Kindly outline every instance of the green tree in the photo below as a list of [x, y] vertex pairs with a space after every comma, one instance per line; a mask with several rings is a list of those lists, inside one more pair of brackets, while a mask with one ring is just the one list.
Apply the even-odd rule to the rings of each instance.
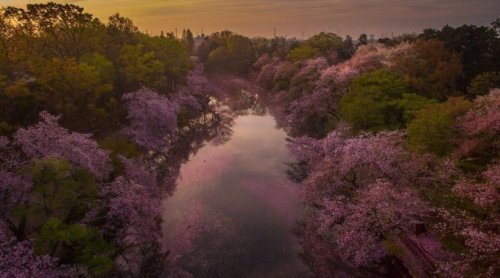
[[132, 90], [140, 88], [142, 86], [147, 86], [155, 88], [159, 88], [161, 85], [162, 79], [165, 79], [165, 65], [160, 60], [156, 59], [156, 54], [152, 51], [147, 51], [144, 44], [140, 44], [135, 46], [131, 45], [127, 45], [123, 47], [119, 59], [121, 66], [121, 71], [125, 79], [125, 86], [129, 87]]
[[295, 62], [303, 60], [311, 59], [317, 57], [319, 54], [319, 50], [315, 48], [313, 48], [309, 45], [305, 44], [303, 45], [292, 50], [291, 50], [287, 56], [287, 59], [290, 61]]
[[361, 34], [358, 39], [358, 45], [367, 45], [368, 43], [368, 36], [365, 34]]
[[336, 62], [338, 58], [347, 58], [346, 45], [341, 37], [333, 33], [328, 33], [322, 32], [318, 34], [313, 36], [297, 47], [291, 50], [286, 58], [291, 61], [297, 61], [314, 58], [314, 57], [321, 56], [325, 57], [331, 63]]
[[457, 81], [462, 73], [462, 65], [458, 54], [446, 49], [443, 42], [437, 40], [425, 41], [419, 40], [409, 49], [395, 56], [392, 67], [392, 69], [402, 75], [410, 88], [419, 95], [444, 101], [447, 97], [455, 94], [457, 89]]
[[83, 170], [72, 168], [68, 162], [53, 158], [32, 161], [27, 167], [22, 170], [22, 174], [31, 177], [32, 185], [29, 189], [26, 200], [12, 209], [8, 218], [11, 228], [16, 231], [16, 236], [21, 239], [35, 239], [35, 251], [39, 254], [45, 254], [58, 257], [63, 264], [82, 264], [88, 267], [91, 275], [100, 275], [110, 270], [113, 261], [112, 257], [114, 249], [112, 245], [104, 240], [96, 228], [89, 225], [81, 224], [84, 218], [89, 211], [97, 206], [99, 186], [91, 175]]
[[[96, 64], [78, 63], [73, 59], [62, 60], [58, 59], [52, 59], [39, 64], [34, 70], [34, 74], [36, 79], [34, 91], [42, 103], [43, 107], [54, 114], [63, 114], [62, 122], [65, 126], [72, 127], [73, 129], [85, 131], [90, 129], [96, 122], [104, 120], [107, 116], [107, 105], [110, 98], [113, 87], [111, 80], [102, 74], [108, 65], [104, 59], [101, 60], [102, 64]], [[87, 115], [83, 120], [80, 115]]]
[[7, 19], [13, 20], [17, 26], [17, 31], [21, 33], [22, 43], [18, 46], [31, 55], [43, 55], [47, 58], [52, 57], [61, 57], [68, 58], [81, 56], [83, 53], [96, 51], [102, 45], [101, 41], [104, 34], [104, 25], [90, 14], [85, 12], [83, 8], [72, 4], [57, 4], [53, 2], [43, 4], [28, 4], [26, 9], [11, 7], [7, 7], [3, 12]]
[[240, 35], [223, 33], [222, 35], [218, 35], [213, 39], [222, 40], [217, 43], [218, 47], [209, 54], [207, 61], [207, 69], [213, 72], [228, 72], [238, 74], [244, 74], [248, 72], [256, 59], [256, 57], [252, 42], [249, 38]]
[[332, 54], [339, 54], [343, 52], [344, 48], [344, 43], [341, 37], [333, 33], [328, 33], [322, 32], [316, 35], [315, 35], [307, 40], [306, 43], [312, 47], [318, 49], [321, 55], [328, 59]]
[[425, 98], [416, 94], [410, 93], [404, 93], [401, 99], [398, 99], [396, 102], [397, 106], [403, 111], [403, 121], [405, 125], [411, 121], [415, 118], [417, 113], [428, 104], [438, 103], [437, 100]]
[[[29, 4], [26, 8], [8, 7], [0, 9], [0, 121], [11, 127], [24, 126], [34, 122], [39, 112], [43, 110], [62, 115], [62, 124], [68, 128], [86, 132], [97, 132], [113, 126], [124, 117], [120, 101], [123, 93], [146, 86], [166, 94], [173, 92], [183, 82], [192, 65], [186, 45], [172, 36], [152, 36], [140, 32], [130, 19], [115, 14], [109, 18], [109, 22], [105, 25], [77, 5], [50, 3], [44, 4]], [[221, 33], [221, 39], [228, 34]]]
[[[153, 37], [144, 37], [143, 40], [148, 50], [153, 52], [155, 54], [155, 58], [163, 64], [164, 75], [165, 73], [164, 79], [159, 79], [159, 84], [158, 91], [165, 93], [172, 93], [177, 87], [177, 86], [183, 82], [186, 75], [192, 69], [193, 65], [188, 52], [182, 42], [172, 37], [164, 37], [157, 36]], [[150, 86], [147, 83], [146, 86]]]
[[269, 55], [270, 49], [270, 40], [264, 37], [256, 37], [252, 38], [252, 44], [255, 51], [257, 57], [261, 57], [263, 54], [268, 53]]
[[117, 13], [109, 17], [106, 27], [105, 50], [106, 57], [111, 60], [114, 64], [118, 64], [118, 59], [120, 55], [121, 49], [124, 45], [136, 45], [139, 41], [139, 31], [137, 26], [135, 26], [132, 20], [121, 16]]
[[349, 92], [341, 98], [340, 107], [341, 116], [346, 121], [354, 128], [358, 130], [372, 130], [395, 129], [399, 128], [404, 124], [403, 119], [403, 111], [398, 101], [403, 98], [403, 94], [407, 92], [407, 87], [401, 77], [387, 70], [380, 70], [362, 75], [354, 79], [351, 84], [351, 88]]
[[[98, 122], [103, 120], [108, 114], [107, 110], [113, 88], [112, 80], [105, 76], [104, 71], [110, 67], [105, 59], [100, 59], [100, 65], [96, 59], [91, 66], [91, 61], [79, 63], [74, 58], [66, 59], [50, 58], [52, 59], [32, 59], [30, 71], [33, 77], [18, 79], [5, 88], [5, 101], [11, 103], [4, 112], [8, 112], [4, 116], [12, 122], [23, 124], [28, 124], [39, 111], [46, 110], [54, 114], [62, 114], [62, 123], [66, 126], [79, 130], [87, 131]], [[81, 115], [87, 115], [83, 119]]]
[[25, 208], [25, 212], [31, 227], [35, 230], [51, 217], [56, 217], [66, 223], [74, 223], [80, 221], [85, 215], [88, 210], [96, 205], [98, 190], [98, 186], [91, 175], [80, 169], [74, 169], [65, 161], [52, 158], [34, 161], [24, 172], [31, 177], [33, 181], [33, 185], [30, 191], [30, 199]]
[[472, 80], [468, 89], [468, 94], [472, 97], [484, 95], [488, 94], [490, 90], [496, 88], [500, 88], [500, 72], [485, 72], [477, 76]]
[[104, 240], [98, 230], [94, 227], [81, 224], [65, 224], [60, 220], [56, 218], [49, 218], [41, 228], [35, 240], [35, 252], [40, 255], [46, 254], [53, 256], [58, 257], [61, 263], [68, 264], [77, 264], [86, 266], [90, 274], [95, 277], [100, 277], [109, 272], [113, 266], [113, 253], [115, 249], [111, 244]]
[[354, 43], [351, 36], [347, 35], [344, 41], [344, 51], [343, 51], [345, 60], [346, 59], [351, 58], [352, 56], [355, 52]]
[[188, 30], [183, 30], [183, 34], [182, 39], [188, 52], [190, 53], [193, 51], [195, 43], [194, 41], [193, 34], [190, 29], [186, 29]]
[[473, 78], [484, 72], [495, 72], [500, 71], [500, 37], [494, 22], [491, 27], [487, 26], [463, 25], [458, 27], [444, 26], [441, 30], [427, 29], [420, 37], [427, 40], [439, 39], [444, 42], [446, 48], [459, 54], [463, 63], [463, 75], [459, 80], [459, 89], [465, 91]]
[[450, 152], [454, 147], [454, 143], [459, 135], [454, 124], [457, 117], [466, 113], [472, 106], [471, 102], [461, 97], [451, 97], [446, 102], [427, 105], [416, 114], [415, 119], [410, 122], [408, 126], [408, 132], [407, 141], [409, 148], [419, 152], [426, 152], [435, 154], [439, 156], [444, 156]]

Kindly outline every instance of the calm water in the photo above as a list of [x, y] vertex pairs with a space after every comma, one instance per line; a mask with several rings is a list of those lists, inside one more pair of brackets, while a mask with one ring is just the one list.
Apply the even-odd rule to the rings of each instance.
[[307, 277], [305, 267], [298, 256], [300, 249], [291, 232], [300, 214], [299, 199], [297, 195], [298, 185], [288, 181], [285, 162], [292, 161], [286, 146], [286, 134], [275, 127], [276, 123], [271, 115], [251, 115], [237, 116], [232, 127], [233, 133], [230, 140], [223, 144], [214, 144], [209, 142], [195, 154], [191, 155], [190, 161], [183, 165], [177, 187], [173, 195], [164, 201], [164, 248], [170, 250], [173, 265], [178, 267], [177, 275], [182, 276], [189, 273], [196, 277]]

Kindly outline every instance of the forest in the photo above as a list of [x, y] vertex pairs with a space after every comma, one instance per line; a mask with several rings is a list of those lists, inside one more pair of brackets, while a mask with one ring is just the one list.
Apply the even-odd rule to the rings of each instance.
[[[288, 137], [287, 147], [295, 159], [287, 161], [288, 175], [298, 186], [304, 214], [293, 230], [302, 250], [300, 256], [310, 272], [306, 277], [498, 277], [500, 261], [499, 209], [500, 197], [500, 18], [486, 26], [466, 25], [424, 30], [420, 33], [373, 39], [364, 34], [356, 38], [323, 31], [307, 39], [250, 37], [228, 31], [196, 36], [187, 28], [179, 39], [173, 32], [153, 35], [141, 31], [130, 19], [114, 13], [105, 23], [77, 5], [49, 3], [0, 8], [0, 277], [185, 277], [175, 267], [175, 258], [162, 245], [162, 202], [175, 194], [180, 168], [210, 139], [224, 144], [231, 137], [230, 124], [259, 99]], [[257, 94], [250, 101], [239, 95], [252, 90]], [[231, 110], [224, 110], [223, 101]]]

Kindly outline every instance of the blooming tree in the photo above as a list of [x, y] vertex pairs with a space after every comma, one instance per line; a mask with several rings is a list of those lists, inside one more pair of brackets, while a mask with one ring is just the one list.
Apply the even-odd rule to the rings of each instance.
[[14, 135], [14, 144], [19, 145], [24, 153], [31, 158], [59, 157], [67, 159], [71, 164], [84, 169], [90, 172], [97, 178], [101, 180], [107, 178], [111, 170], [111, 167], [108, 152], [100, 148], [96, 142], [92, 139], [90, 134], [84, 134], [72, 132], [60, 126], [57, 122], [59, 118], [46, 112], [40, 112], [41, 121], [37, 124], [29, 127], [25, 129], [21, 127]]
[[159, 199], [155, 197], [153, 190], [124, 177], [117, 177], [109, 186], [104, 187], [102, 191], [106, 201], [104, 205], [106, 212], [105, 219], [106, 221], [103, 227], [104, 234], [113, 235], [117, 242], [123, 247], [139, 246], [145, 243], [155, 242], [160, 235], [159, 230], [161, 207]]
[[19, 278], [42, 277], [73, 277], [78, 274], [70, 269], [71, 268], [58, 266], [57, 260], [47, 255], [38, 256], [34, 253], [31, 242], [27, 241], [19, 242], [17, 240], [9, 238], [0, 228], [0, 277], [14, 277]]
[[427, 215], [427, 206], [413, 191], [413, 185], [426, 183], [427, 171], [423, 164], [402, 148], [404, 134], [400, 132], [385, 132], [373, 135], [366, 134], [349, 139], [349, 129], [342, 126], [323, 139], [317, 140], [306, 137], [298, 138], [291, 143], [291, 151], [298, 159], [306, 162], [309, 166], [309, 176], [303, 183], [307, 204], [312, 208], [316, 208], [316, 214], [306, 225], [306, 230], [322, 239], [324, 244], [346, 264], [354, 268], [373, 266], [388, 254], [383, 244], [383, 240], [391, 240], [411, 231], [415, 225]]
[[310, 92], [315, 86], [315, 82], [321, 75], [322, 71], [326, 69], [329, 65], [327, 60], [323, 57], [313, 59], [309, 59], [302, 62], [300, 68], [293, 77], [290, 82], [290, 91], [303, 92]]
[[474, 101], [474, 106], [466, 115], [456, 120], [458, 127], [466, 137], [460, 144], [460, 153], [463, 155], [472, 155], [478, 152], [485, 151], [491, 153], [497, 152], [500, 148], [500, 142], [498, 135], [500, 132], [500, 89], [493, 89], [489, 95], [477, 97]]
[[498, 204], [500, 200], [500, 165], [496, 164], [497, 165], [490, 165], [487, 170], [482, 173], [482, 178], [485, 182], [475, 182], [472, 180], [463, 179], [458, 181], [453, 188], [453, 192], [459, 196], [469, 198], [477, 205], [481, 207], [486, 208], [491, 207]]
[[175, 137], [177, 129], [177, 112], [179, 108], [178, 104], [171, 101], [167, 98], [158, 94], [155, 92], [146, 88], [143, 88], [138, 91], [126, 94], [123, 97], [128, 114], [127, 117], [130, 122], [130, 126], [126, 131], [133, 139], [137, 144], [144, 148], [156, 151], [163, 151]]
[[[352, 201], [342, 204], [338, 201], [326, 202], [326, 209], [323, 213], [323, 219], [331, 219], [322, 225], [329, 225], [328, 233], [333, 233], [339, 254], [347, 262], [357, 266], [366, 266], [371, 264], [386, 253], [380, 241], [381, 237], [386, 239], [388, 235], [395, 236], [411, 230], [416, 222], [421, 220], [425, 214], [426, 208], [423, 202], [409, 190], [400, 188], [389, 182], [382, 180], [377, 180], [364, 189], [358, 191]], [[332, 217], [325, 217], [333, 212]]]

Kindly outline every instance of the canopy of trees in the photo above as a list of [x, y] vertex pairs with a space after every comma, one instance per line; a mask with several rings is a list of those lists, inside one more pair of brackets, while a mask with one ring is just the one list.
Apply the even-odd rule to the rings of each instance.
[[95, 131], [113, 125], [115, 121], [123, 117], [121, 101], [121, 95], [146, 85], [164, 94], [169, 94], [182, 85], [185, 77], [192, 67], [189, 57], [188, 46], [172, 37], [158, 36], [150, 36], [139, 32], [130, 19], [124, 18], [117, 14], [110, 17], [108, 24], [104, 24], [77, 5], [49, 3], [47, 4], [29, 4], [26, 9], [7, 7], [0, 12], [0, 117], [4, 123], [15, 127], [33, 123], [42, 109], [62, 116], [61, 122], [64, 126], [81, 131]]
[[265, 52], [254, 65], [254, 80], [267, 89], [279, 124], [286, 127], [292, 137], [290, 147], [299, 162], [291, 164], [289, 174], [301, 182], [308, 213], [299, 234], [307, 263], [318, 277], [332, 277], [338, 275], [368, 277], [374, 275], [429, 277], [495, 277], [498, 273], [497, 260], [500, 247], [498, 231], [498, 212], [500, 185], [498, 177], [500, 111], [498, 93], [498, 48], [500, 35], [497, 20], [492, 27], [477, 26], [445, 27], [441, 30], [426, 30], [421, 35], [410, 35], [370, 42], [365, 34], [359, 37], [355, 54], [348, 60], [327, 61], [323, 46], [327, 45], [339, 53], [340, 43], [327, 44], [334, 38], [324, 34], [306, 41], [291, 49], [286, 56]]
[[[166, 165], [165, 159], [176, 142], [181, 141], [190, 146], [193, 139], [182, 140], [178, 130], [191, 131], [203, 114], [210, 112], [209, 99], [217, 90], [204, 75], [203, 67], [188, 57], [194, 41], [189, 30], [181, 41], [170, 35], [151, 36], [140, 32], [131, 20], [114, 14], [105, 25], [77, 5], [49, 3], [28, 5], [25, 9], [9, 7], [0, 10], [0, 270], [0, 276], [13, 277], [158, 277], [165, 269], [167, 253], [160, 249], [161, 198], [173, 189], [182, 158]], [[229, 46], [233, 50], [241, 46], [234, 40]]]
[[249, 70], [255, 61], [256, 57], [256, 50], [251, 39], [228, 31], [215, 33], [206, 38], [199, 47], [198, 51], [201, 61], [205, 63], [208, 71], [222, 73], [230, 73], [240, 75], [247, 74]]

